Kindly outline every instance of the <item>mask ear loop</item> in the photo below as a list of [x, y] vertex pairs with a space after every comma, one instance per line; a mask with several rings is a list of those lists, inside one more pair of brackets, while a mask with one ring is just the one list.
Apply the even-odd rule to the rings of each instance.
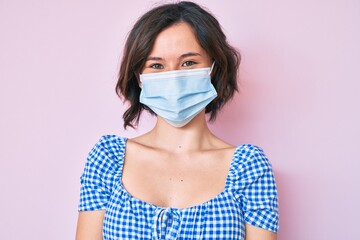
[[141, 73], [137, 73], [136, 75], [135, 73], [135, 76], [137, 80], [139, 87], [142, 88], [142, 84]]
[[211, 75], [211, 73], [215, 64], [215, 61], [213, 61], [212, 65], [209, 72], [209, 75]]

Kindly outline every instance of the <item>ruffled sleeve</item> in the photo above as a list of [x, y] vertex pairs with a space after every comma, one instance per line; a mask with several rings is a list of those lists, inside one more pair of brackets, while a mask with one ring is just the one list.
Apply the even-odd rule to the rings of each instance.
[[234, 195], [240, 206], [244, 216], [245, 223], [246, 223], [274, 232], [278, 232], [278, 200], [275, 180], [271, 165], [268, 159], [261, 148], [248, 144], [240, 147], [235, 154], [235, 163], [232, 170], [233, 182]]
[[100, 138], [100, 139], [91, 150], [88, 155], [84, 170], [80, 178], [81, 187], [80, 192], [80, 201], [78, 207], [78, 211], [85, 211], [105, 209], [107, 207], [107, 203], [111, 195], [120, 171], [118, 171], [119, 163], [119, 159], [123, 159], [122, 156], [123, 152], [121, 145], [121, 139], [113, 135], [108, 135]]

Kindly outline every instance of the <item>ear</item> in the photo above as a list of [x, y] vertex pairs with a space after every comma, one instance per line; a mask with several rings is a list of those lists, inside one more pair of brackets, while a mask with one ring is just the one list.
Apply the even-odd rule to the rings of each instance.
[[141, 89], [142, 87], [142, 83], [140, 79], [140, 74], [136, 73], [135, 74], [137, 81], [138, 84]]

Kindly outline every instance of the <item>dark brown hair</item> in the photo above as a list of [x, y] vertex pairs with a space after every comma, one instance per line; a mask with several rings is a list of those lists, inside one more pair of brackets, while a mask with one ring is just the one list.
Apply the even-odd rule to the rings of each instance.
[[144, 65], [156, 38], [159, 33], [166, 28], [178, 22], [185, 22], [191, 26], [201, 47], [205, 50], [215, 63], [212, 73], [212, 83], [217, 91], [218, 95], [213, 101], [206, 106], [205, 112], [210, 114], [210, 120], [214, 120], [218, 112], [224, 104], [232, 98], [234, 92], [238, 90], [237, 81], [237, 72], [240, 62], [240, 54], [232, 47], [228, 43], [219, 23], [214, 16], [195, 3], [183, 1], [177, 3], [161, 5], [147, 12], [136, 22], [127, 39], [124, 50], [117, 84], [116, 85], [116, 93], [126, 101], [129, 101], [130, 106], [123, 115], [124, 123], [124, 129], [128, 126], [133, 127], [138, 124], [142, 110], [145, 109], [153, 113], [148, 107], [139, 102], [139, 98], [141, 89], [138, 83], [139, 74]]

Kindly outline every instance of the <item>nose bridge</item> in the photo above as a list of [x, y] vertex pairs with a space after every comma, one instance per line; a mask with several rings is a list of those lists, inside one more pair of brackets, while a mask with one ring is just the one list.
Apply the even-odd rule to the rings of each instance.
[[180, 70], [181, 68], [181, 63], [182, 59], [179, 57], [179, 53], [167, 53], [169, 54], [164, 54], [163, 59], [164, 59], [165, 71], [169, 71]]
[[179, 60], [169, 60], [167, 66], [168, 64], [166, 71], [169, 71], [180, 70], [180, 67]]

